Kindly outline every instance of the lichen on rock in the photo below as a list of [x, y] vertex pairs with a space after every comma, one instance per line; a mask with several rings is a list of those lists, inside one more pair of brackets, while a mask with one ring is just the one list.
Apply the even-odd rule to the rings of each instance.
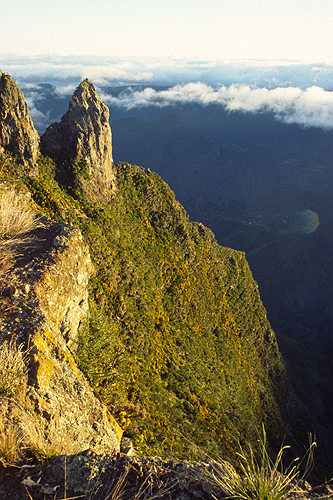
[[119, 451], [122, 431], [107, 409], [96, 398], [87, 381], [77, 366], [74, 356], [78, 327], [88, 312], [88, 291], [87, 284], [93, 270], [88, 247], [78, 229], [66, 224], [50, 222], [49, 227], [41, 231], [39, 243], [18, 262], [9, 279], [16, 284], [2, 291], [11, 303], [7, 313], [3, 316], [0, 328], [0, 341], [5, 339], [9, 334], [17, 338], [19, 343], [28, 347], [29, 355], [27, 398], [38, 416], [44, 419], [46, 434], [58, 436], [58, 448], [64, 453], [74, 453], [90, 448], [102, 453]]

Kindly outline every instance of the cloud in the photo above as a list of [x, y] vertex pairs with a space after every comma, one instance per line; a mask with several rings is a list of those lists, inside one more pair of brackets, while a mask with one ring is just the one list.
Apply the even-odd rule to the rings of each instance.
[[0, 67], [2, 71], [10, 73], [18, 83], [51, 83], [57, 86], [63, 86], [68, 84], [77, 85], [87, 77], [96, 85], [120, 85], [143, 84], [171, 86], [199, 81], [213, 86], [217, 84], [228, 86], [232, 84], [245, 84], [258, 87], [265, 87], [269, 89], [288, 86], [299, 87], [304, 90], [314, 85], [321, 87], [326, 90], [333, 90], [333, 65], [321, 63], [315, 64], [302, 64], [295, 61], [236, 60], [212, 61], [208, 60], [142, 57], [121, 58], [113, 57], [72, 56], [58, 56], [54, 55], [23, 57], [11, 54], [0, 54]]
[[48, 113], [43, 113], [36, 108], [32, 106], [29, 110], [30, 116], [33, 122], [35, 127], [40, 134], [40, 130], [44, 132], [51, 122], [50, 118]]
[[102, 96], [106, 103], [113, 106], [122, 107], [128, 110], [138, 107], [149, 106], [156, 106], [161, 107], [194, 103], [204, 106], [211, 105], [219, 105], [231, 112], [237, 111], [254, 113], [263, 112], [272, 112], [277, 119], [286, 123], [296, 123], [306, 127], [318, 127], [326, 129], [333, 129], [333, 92], [327, 91], [317, 86], [313, 86], [305, 90], [295, 87], [279, 87], [274, 89], [260, 88], [253, 88], [248, 85], [235, 84], [228, 86], [221, 85], [218, 89], [199, 82], [175, 86], [168, 89], [159, 91], [149, 87], [139, 91], [131, 89], [125, 90], [116, 97], [105, 94]]
[[68, 108], [68, 104], [75, 89], [75, 86], [71, 85], [65, 85], [56, 87], [49, 84], [38, 84], [26, 82], [22, 82], [19, 86], [23, 93], [28, 106], [30, 115], [33, 121], [35, 127], [40, 134], [44, 133], [47, 126], [56, 121], [60, 121], [62, 115]]
[[[67, 103], [75, 88], [87, 76], [97, 87], [105, 101], [110, 105], [129, 110], [135, 107], [152, 106], [161, 107], [191, 103], [196, 103], [204, 106], [213, 104], [221, 106], [231, 112], [235, 111], [256, 113], [265, 111], [273, 113], [276, 119], [288, 123], [296, 123], [306, 127], [312, 126], [333, 129], [333, 65], [321, 63], [315, 64], [299, 64], [294, 61], [269, 61], [241, 60], [213, 61], [192, 59], [152, 58], [117, 58], [74, 56], [45, 56], [25, 57], [1, 54], [0, 59], [0, 67], [2, 71], [10, 73], [20, 86], [28, 102], [31, 114], [38, 130], [42, 132], [48, 124], [58, 118], [57, 106], [63, 102]], [[112, 87], [121, 85], [132, 87], [115, 96], [110, 94], [105, 87]], [[53, 109], [50, 113], [42, 101], [48, 102], [53, 99]], [[157, 89], [160, 85], [165, 89]], [[143, 85], [140, 89], [136, 85]]]

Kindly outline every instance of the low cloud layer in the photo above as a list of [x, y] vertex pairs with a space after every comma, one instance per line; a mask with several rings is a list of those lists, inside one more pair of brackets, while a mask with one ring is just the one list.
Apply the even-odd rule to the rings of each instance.
[[255, 113], [262, 112], [272, 112], [278, 120], [288, 123], [296, 123], [306, 127], [318, 127], [326, 129], [333, 129], [333, 92], [327, 91], [317, 86], [313, 86], [305, 90], [293, 87], [269, 89], [265, 88], [252, 88], [248, 85], [234, 84], [228, 87], [223, 85], [217, 89], [200, 82], [198, 83], [190, 83], [182, 86], [178, 85], [168, 89], [159, 91], [152, 88], [146, 88], [141, 91], [124, 91], [116, 97], [105, 94], [101, 96], [109, 105], [123, 107], [129, 110], [136, 107], [149, 106], [156, 106], [163, 107], [173, 105], [182, 105], [194, 103], [204, 106], [211, 105], [219, 105], [229, 111], [235, 111]]
[[315, 85], [327, 90], [333, 90], [333, 65], [321, 63], [315, 64], [301, 64], [296, 61], [281, 60], [277, 61], [235, 60], [215, 61], [191, 59], [186, 59], [134, 57], [125, 59], [105, 57], [59, 56], [52, 55], [28, 57], [0, 54], [0, 69], [11, 74], [17, 82], [44, 83], [51, 83], [57, 85], [77, 84], [87, 77], [96, 85], [116, 85], [149, 84], [171, 86], [199, 81], [213, 86], [217, 84], [228, 86], [232, 84], [244, 84], [271, 89], [281, 86], [287, 86], [298, 87], [304, 90], [309, 87]]
[[[289, 123], [297, 123], [306, 127], [312, 126], [327, 129], [333, 129], [333, 66], [325, 64], [300, 64], [290, 61], [211, 61], [141, 58], [130, 58], [125, 60], [116, 58], [65, 56], [21, 57], [0, 55], [0, 69], [11, 74], [22, 90], [28, 103], [33, 120], [38, 130], [42, 133], [48, 124], [58, 120], [65, 110], [69, 99], [75, 88], [87, 76], [102, 94], [102, 98], [110, 105], [129, 110], [136, 107], [151, 106], [161, 107], [191, 103], [196, 103], [204, 106], [213, 104], [221, 106], [229, 111], [252, 112], [271, 112], [278, 120]], [[127, 89], [116, 96], [111, 96], [104, 87], [132, 86], [131, 90]], [[159, 90], [156, 86], [161, 86], [166, 90]], [[140, 89], [136, 85], [143, 85]]]

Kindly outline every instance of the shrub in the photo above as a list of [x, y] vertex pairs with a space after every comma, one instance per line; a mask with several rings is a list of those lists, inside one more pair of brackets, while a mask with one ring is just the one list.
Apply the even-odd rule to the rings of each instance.
[[[106, 316], [105, 309], [101, 306], [100, 312], [95, 312], [94, 316], [89, 318], [80, 329], [77, 348], [77, 359], [79, 367], [84, 373], [88, 379], [92, 388], [97, 396], [101, 398], [107, 404], [113, 403], [116, 382], [119, 380], [118, 366], [123, 356], [124, 349], [119, 339], [119, 334], [116, 323]], [[92, 308], [91, 312], [94, 312]]]

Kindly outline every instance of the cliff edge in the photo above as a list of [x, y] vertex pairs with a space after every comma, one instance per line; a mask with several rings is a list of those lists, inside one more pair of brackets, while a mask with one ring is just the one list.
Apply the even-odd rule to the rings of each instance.
[[[18, 430], [24, 436], [31, 435], [27, 428], [34, 429], [34, 433], [42, 433], [48, 445], [56, 439], [57, 452], [71, 453], [91, 448], [101, 453], [118, 451], [122, 431], [105, 406], [96, 399], [90, 386], [78, 367], [74, 356], [77, 344], [78, 328], [88, 314], [88, 281], [93, 271], [88, 245], [84, 241], [80, 230], [68, 224], [51, 222], [45, 219], [43, 229], [37, 224], [32, 231], [27, 222], [32, 218], [24, 215], [36, 209], [27, 191], [23, 194], [8, 187], [17, 181], [22, 190], [24, 178], [36, 183], [40, 173], [38, 162], [40, 140], [32, 121], [23, 95], [11, 77], [0, 72], [0, 219], [0, 340], [2, 359], [0, 393], [2, 400], [0, 420], [8, 434], [13, 422], [19, 422]], [[96, 94], [92, 85], [86, 81], [76, 91], [68, 114], [62, 124], [66, 123], [64, 147], [68, 155], [90, 162], [94, 169], [92, 179], [84, 185], [87, 191], [103, 198], [111, 188], [112, 178], [111, 132], [108, 122], [108, 109]], [[23, 356], [25, 367], [21, 369], [22, 381], [20, 389], [23, 406], [5, 398], [15, 392], [3, 382], [11, 369], [6, 371], [11, 353], [8, 344], [14, 349], [14, 358], [19, 360]], [[21, 406], [28, 409], [35, 419], [35, 424]], [[88, 128], [94, 126], [94, 133]]]
[[102, 453], [118, 451], [121, 434], [121, 429], [107, 410], [95, 397], [87, 381], [79, 370], [74, 357], [76, 346], [78, 328], [88, 312], [88, 297], [87, 284], [93, 270], [88, 247], [78, 229], [62, 223], [50, 223], [46, 228], [34, 231], [38, 238], [33, 246], [17, 259], [14, 268], [2, 278], [0, 338], [1, 343], [15, 339], [17, 343], [27, 349], [27, 371], [26, 404], [30, 404], [36, 417], [41, 418], [39, 425], [44, 427], [45, 435], [56, 437], [57, 452], [72, 453], [90, 448]]
[[[39, 178], [27, 177], [23, 179], [35, 203], [56, 221], [65, 220], [73, 225], [52, 222], [43, 234], [37, 235], [45, 244], [24, 254], [6, 274], [7, 284], [1, 294], [8, 307], [3, 319], [3, 340], [15, 336], [29, 351], [28, 396], [34, 411], [43, 421], [48, 434], [62, 437], [61, 449], [70, 454], [89, 447], [102, 453], [119, 449], [121, 430], [104, 405], [96, 400], [91, 389], [119, 421], [126, 437], [132, 439], [138, 452], [147, 455], [172, 455], [181, 458], [195, 457], [202, 450], [212, 456], [220, 455], [234, 463], [239, 459], [237, 444], [248, 441], [255, 449], [262, 424], [266, 427], [268, 444], [273, 451], [278, 450], [284, 437], [294, 444], [295, 453], [302, 449], [312, 422], [295, 396], [289, 383], [274, 333], [270, 326], [256, 285], [243, 253], [219, 246], [212, 232], [199, 223], [190, 222], [187, 214], [170, 189], [158, 175], [141, 167], [112, 162], [111, 136], [107, 108], [89, 81], [85, 79], [75, 92], [68, 111], [59, 123], [51, 126], [42, 138], [43, 149], [55, 160], [41, 158]], [[77, 329], [88, 313], [88, 282], [92, 269], [87, 243], [90, 249], [96, 273], [89, 281], [89, 316], [82, 335], [77, 339]], [[6, 181], [15, 183], [19, 174], [12, 168]], [[78, 360], [88, 384], [75, 363], [74, 354]]]

